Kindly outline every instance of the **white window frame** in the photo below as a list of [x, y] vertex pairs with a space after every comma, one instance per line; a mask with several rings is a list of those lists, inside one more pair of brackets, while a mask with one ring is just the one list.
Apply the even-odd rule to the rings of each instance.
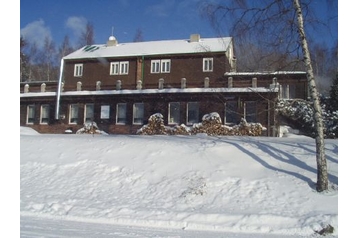
[[69, 107], [69, 124], [78, 124], [79, 109], [79, 105], [77, 104], [70, 104]]
[[162, 60], [161, 61], [161, 73], [170, 73], [171, 64], [171, 60], [169, 59], [164, 59]]
[[110, 119], [110, 105], [101, 105], [101, 109], [100, 118], [103, 119]]
[[35, 120], [35, 105], [31, 104], [33, 105], [28, 105], [27, 108], [27, 113], [26, 124], [33, 125]]
[[[168, 105], [168, 124], [176, 125], [180, 123], [180, 102], [170, 102]], [[172, 111], [173, 110], [175, 111]]]
[[[84, 118], [84, 123], [91, 122], [94, 120], [94, 104], [92, 103], [87, 104], [85, 105]], [[90, 112], [89, 108], [92, 107], [92, 109]], [[91, 115], [88, 114], [91, 113]]]
[[77, 77], [82, 77], [83, 73], [83, 64], [75, 64], [74, 69], [74, 76]]
[[151, 73], [170, 73], [171, 65], [171, 59], [163, 59], [159, 60], [151, 60]]
[[110, 75], [118, 75], [119, 73], [119, 62], [111, 62], [110, 67]]
[[127, 116], [126, 117], [127, 113], [127, 103], [117, 103], [116, 110], [116, 124], [123, 125], [125, 125], [126, 124]]
[[144, 103], [134, 103], [133, 106], [133, 125], [142, 125], [144, 121]]
[[119, 63], [119, 74], [122, 75], [128, 75], [129, 71], [129, 61], [123, 61]]
[[213, 72], [213, 66], [214, 68], [213, 62], [214, 64], [213, 58], [203, 58], [203, 72]]
[[50, 115], [49, 117], [50, 111], [49, 113], [50, 109], [50, 108], [49, 104], [43, 104], [45, 105], [41, 105], [40, 122], [40, 124], [45, 125], [47, 125], [49, 122]]
[[161, 66], [160, 60], [151, 60], [151, 73], [160, 73], [160, 64]]
[[[187, 125], [192, 125], [199, 122], [199, 103], [197, 102], [188, 102], [187, 105]], [[193, 109], [197, 109], [195, 111], [195, 115], [196, 113], [194, 120], [188, 117], [192, 117], [191, 113], [188, 111], [192, 111], [194, 110], [190, 110], [192, 106], [193, 106], [197, 107]]]

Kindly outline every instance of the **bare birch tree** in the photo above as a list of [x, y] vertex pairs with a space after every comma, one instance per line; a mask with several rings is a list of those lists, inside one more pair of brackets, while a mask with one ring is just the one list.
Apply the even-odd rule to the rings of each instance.
[[316, 152], [317, 174], [317, 181], [316, 189], [319, 193], [328, 189], [328, 179], [327, 164], [325, 155], [324, 128], [322, 116], [322, 112], [320, 104], [319, 95], [317, 91], [311, 60], [310, 53], [306, 36], [304, 28], [304, 22], [303, 15], [301, 7], [299, 0], [294, 0], [294, 7], [296, 12], [298, 32], [299, 32], [302, 48], [305, 66], [306, 66], [308, 82], [309, 86], [310, 94], [313, 102], [314, 112], [314, 117], [316, 133]]
[[94, 26], [91, 22], [87, 22], [86, 27], [82, 33], [81, 34], [78, 42], [79, 48], [80, 48], [86, 45], [91, 45], [95, 43], [94, 38]]
[[[202, 6], [204, 16], [208, 17], [215, 29], [221, 34], [227, 32], [238, 40], [239, 44], [246, 45], [254, 45], [255, 52], [260, 54], [256, 62], [258, 66], [255, 70], [281, 70], [287, 67], [291, 69], [297, 69], [302, 64], [307, 73], [310, 97], [314, 105], [314, 113], [316, 144], [317, 178], [316, 189], [319, 193], [328, 189], [328, 178], [323, 130], [324, 128], [320, 104], [310, 57], [310, 52], [308, 46], [308, 36], [305, 31], [306, 26], [315, 23], [313, 11], [310, 11], [309, 4], [300, 4], [300, 0], [284, 1], [286, 0], [257, 0], [253, 1], [239, 0], [233, 0], [220, 4], [203, 0], [204, 6]], [[309, 24], [304, 25], [303, 19], [303, 15], [309, 19]], [[238, 65], [248, 59], [238, 57]], [[274, 67], [270, 67], [270, 62], [274, 61]], [[263, 64], [258, 60], [267, 59]]]

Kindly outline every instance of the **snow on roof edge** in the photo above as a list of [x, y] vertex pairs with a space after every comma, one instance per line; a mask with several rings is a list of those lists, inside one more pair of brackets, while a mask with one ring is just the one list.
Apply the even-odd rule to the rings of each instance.
[[294, 74], [307, 74], [307, 72], [303, 71], [266, 71], [268, 72], [262, 71], [264, 72], [227, 72], [223, 75], [228, 76], [242, 76], [259, 75], [271, 75]]
[[[245, 93], [256, 92], [265, 93], [274, 92], [278, 92], [278, 89], [272, 89], [261, 87], [254, 88], [248, 87], [246, 88], [191, 88], [181, 89], [177, 88], [165, 89], [153, 89], [131, 90], [112, 90], [90, 91], [73, 91], [61, 92], [61, 96], [92, 95], [114, 95], [127, 94], [125, 95], [132, 94], [149, 94], [172, 93], [236, 93]], [[56, 96], [56, 92], [35, 92], [33, 93], [20, 93], [20, 97], [27, 97], [52, 96]]]

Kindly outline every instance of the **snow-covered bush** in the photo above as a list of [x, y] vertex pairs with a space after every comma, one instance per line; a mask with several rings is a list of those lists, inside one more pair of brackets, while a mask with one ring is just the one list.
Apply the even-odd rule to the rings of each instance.
[[[283, 99], [279, 100], [276, 106], [276, 110], [281, 117], [281, 119], [285, 120], [288, 125], [293, 128], [298, 129], [302, 132], [301, 133], [311, 137], [315, 137], [314, 111], [312, 103], [308, 101], [300, 99], [292, 100], [287, 100]], [[321, 96], [321, 102], [322, 116], [324, 124], [325, 130], [324, 128], [325, 138], [338, 138], [338, 110], [333, 112], [327, 109], [327, 100]]]
[[76, 133], [77, 134], [107, 134], [102, 131], [100, 130], [99, 129], [97, 125], [96, 122], [85, 122], [83, 128], [78, 129]]

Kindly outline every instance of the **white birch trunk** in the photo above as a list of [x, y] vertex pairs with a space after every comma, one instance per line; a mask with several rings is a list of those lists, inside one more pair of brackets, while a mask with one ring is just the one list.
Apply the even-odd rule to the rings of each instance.
[[301, 39], [301, 44], [304, 58], [304, 62], [307, 72], [309, 91], [314, 108], [314, 118], [316, 133], [317, 134], [315, 139], [316, 143], [316, 151], [317, 173], [317, 180], [316, 189], [319, 193], [328, 189], [328, 179], [327, 164], [325, 155], [324, 132], [324, 127], [320, 103], [315, 81], [313, 70], [310, 57], [310, 54], [305, 34], [303, 21], [303, 17], [301, 8], [299, 0], [293, 0], [297, 18], [299, 34]]

